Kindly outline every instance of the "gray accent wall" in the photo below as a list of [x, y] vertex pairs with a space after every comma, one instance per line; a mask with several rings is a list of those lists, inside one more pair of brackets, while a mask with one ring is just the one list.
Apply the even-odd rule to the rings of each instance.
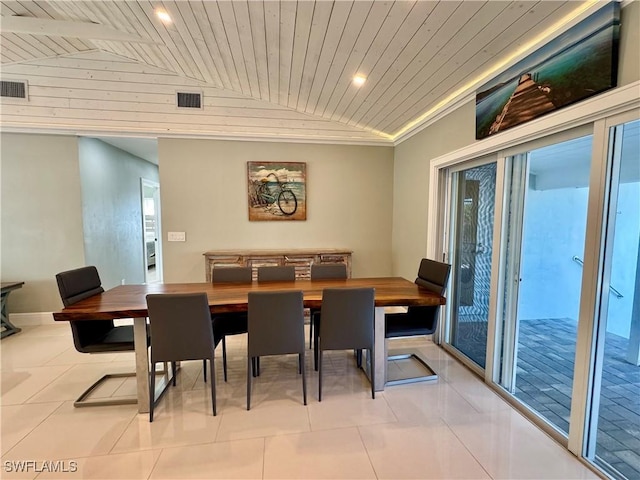
[[[256, 249], [347, 248], [353, 250], [352, 276], [382, 276], [391, 274], [391, 229], [393, 193], [393, 147], [178, 139], [160, 139], [158, 145], [162, 210], [164, 282], [200, 282], [205, 280], [204, 252], [219, 249]], [[273, 161], [306, 162], [307, 182], [307, 221], [248, 221], [247, 161]], [[167, 242], [168, 231], [186, 233], [186, 242]]]
[[1, 213], [0, 251], [1, 267], [0, 274], [2, 282], [15, 281], [25, 281], [23, 288], [12, 292], [9, 297], [9, 309], [11, 313], [51, 311], [62, 307], [55, 279], [57, 272], [85, 265], [77, 139], [71, 136], [2, 133], [0, 137]]
[[90, 138], [78, 138], [80, 174], [82, 193], [82, 212], [84, 227], [84, 244], [86, 263], [97, 267], [105, 290], [125, 282], [130, 284], [143, 283], [145, 279], [142, 208], [141, 193], [141, 177], [158, 183], [159, 177], [157, 165], [153, 164], [99, 140]]

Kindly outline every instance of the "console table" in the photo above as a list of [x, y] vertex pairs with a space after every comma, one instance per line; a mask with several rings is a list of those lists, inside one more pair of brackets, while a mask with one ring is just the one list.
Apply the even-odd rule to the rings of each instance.
[[211, 282], [213, 267], [229, 267], [237, 266], [252, 267], [254, 280], [257, 279], [257, 268], [263, 266], [295, 266], [296, 278], [301, 279], [310, 278], [311, 264], [343, 263], [347, 265], [347, 276], [351, 278], [351, 261], [352, 251], [344, 249], [288, 249], [286, 250], [221, 250], [205, 252], [205, 276], [207, 282]]
[[1, 282], [1, 303], [0, 318], [2, 331], [0, 334], [0, 339], [5, 337], [21, 331], [22, 330], [9, 322], [7, 307], [7, 300], [10, 292], [23, 286], [24, 282]]

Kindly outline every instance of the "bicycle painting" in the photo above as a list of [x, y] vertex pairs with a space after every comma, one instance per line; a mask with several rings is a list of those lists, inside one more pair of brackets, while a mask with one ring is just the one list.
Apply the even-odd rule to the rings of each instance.
[[248, 162], [248, 189], [249, 221], [277, 220], [306, 220], [306, 164], [295, 162]]

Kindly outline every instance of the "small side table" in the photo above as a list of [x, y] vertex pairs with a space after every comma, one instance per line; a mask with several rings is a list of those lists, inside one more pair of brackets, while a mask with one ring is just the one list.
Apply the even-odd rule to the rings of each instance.
[[12, 324], [9, 320], [7, 309], [7, 299], [11, 291], [21, 288], [24, 284], [24, 282], [3, 282], [1, 284], [1, 308], [0, 317], [2, 330], [0, 334], [0, 339], [21, 331], [21, 329]]

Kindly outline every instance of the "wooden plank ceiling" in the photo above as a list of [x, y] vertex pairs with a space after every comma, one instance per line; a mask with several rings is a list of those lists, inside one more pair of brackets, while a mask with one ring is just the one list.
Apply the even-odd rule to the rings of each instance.
[[[462, 91], [472, 78], [481, 80], [488, 70], [577, 8], [583, 2], [561, 1], [268, 1], [191, 1], [0, 1], [3, 24], [1, 35], [2, 80], [22, 79], [29, 82], [29, 103], [3, 102], [2, 127], [63, 128], [109, 132], [165, 133], [289, 138], [390, 143], [410, 125], [455, 92], [468, 96], [473, 91]], [[203, 92], [204, 107], [196, 112], [175, 110], [175, 92], [181, 89]], [[164, 24], [153, 11], [162, 7], [173, 19]], [[356, 73], [368, 79], [360, 88], [351, 82]], [[42, 19], [34, 28], [25, 19]]]

